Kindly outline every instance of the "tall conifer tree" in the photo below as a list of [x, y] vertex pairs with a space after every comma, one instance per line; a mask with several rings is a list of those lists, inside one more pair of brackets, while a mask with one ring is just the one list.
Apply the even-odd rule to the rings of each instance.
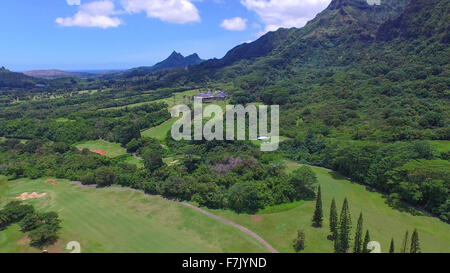
[[348, 204], [347, 198], [345, 198], [344, 201], [340, 217], [338, 236], [339, 241], [338, 244], [339, 248], [338, 248], [340, 253], [347, 253], [350, 248], [350, 235], [351, 227], [352, 225], [350, 212]]
[[403, 253], [407, 253], [408, 250], [407, 249], [409, 236], [409, 232], [407, 231], [406, 230], [405, 236], [402, 243], [401, 247], [401, 251], [399, 252]]
[[321, 196], [321, 188], [319, 184], [316, 200], [316, 206], [313, 218], [313, 226], [316, 227], [322, 227], [323, 219], [322, 199]]
[[420, 247], [419, 237], [417, 229], [414, 229], [411, 239], [411, 242], [410, 253], [419, 253], [421, 252]]
[[392, 238], [390, 245], [389, 253], [394, 253], [395, 251], [394, 243], [394, 239]]
[[365, 236], [364, 240], [363, 245], [362, 253], [369, 253], [369, 251], [367, 247], [370, 241], [370, 235], [369, 230], [367, 230]]
[[334, 197], [332, 200], [330, 211], [330, 217], [329, 221], [330, 225], [330, 231], [332, 235], [334, 240], [336, 240], [337, 236], [338, 222], [338, 217], [335, 199]]
[[363, 217], [362, 212], [361, 212], [358, 220], [356, 232], [355, 236], [353, 252], [356, 253], [361, 253], [362, 249], [363, 233]]

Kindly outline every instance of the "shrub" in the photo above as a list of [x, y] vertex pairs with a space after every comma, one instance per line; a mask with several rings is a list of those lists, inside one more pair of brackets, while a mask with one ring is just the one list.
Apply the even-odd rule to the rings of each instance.
[[303, 230], [298, 230], [297, 238], [294, 241], [293, 246], [295, 250], [296, 251], [298, 252], [304, 250], [306, 246], [305, 238], [305, 234]]

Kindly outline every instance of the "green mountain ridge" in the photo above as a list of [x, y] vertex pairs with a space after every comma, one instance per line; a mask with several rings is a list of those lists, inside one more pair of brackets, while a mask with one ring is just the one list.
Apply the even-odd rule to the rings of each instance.
[[0, 88], [31, 88], [35, 86], [37, 82], [34, 78], [28, 76], [21, 73], [12, 72], [4, 67], [0, 67]]

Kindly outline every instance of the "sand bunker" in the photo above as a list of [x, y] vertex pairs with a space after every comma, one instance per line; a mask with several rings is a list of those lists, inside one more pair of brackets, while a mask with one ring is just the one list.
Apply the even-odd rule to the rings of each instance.
[[260, 215], [252, 215], [251, 217], [253, 222], [261, 222], [262, 220], [262, 216]]
[[172, 167], [173, 166], [179, 162], [179, 160], [176, 160], [168, 164], [168, 167]]
[[16, 197], [16, 199], [19, 199], [23, 201], [25, 200], [32, 199], [41, 198], [47, 195], [47, 193], [45, 193], [39, 194], [35, 192], [31, 193], [25, 192], [20, 195], [21, 196]]
[[30, 243], [31, 240], [30, 239], [28, 236], [26, 236], [24, 237], [17, 242], [17, 244], [23, 246], [21, 245], [26, 245]]
[[105, 154], [106, 156], [107, 152], [102, 150], [103, 149], [99, 149], [95, 150], [90, 150], [91, 152], [99, 154], [104, 156]]
[[[101, 149], [93, 150], [94, 149], [89, 149], [90, 152], [102, 155], [103, 156], [104, 156], [108, 153], [107, 152]], [[84, 149], [82, 148], [78, 148], [78, 150], [82, 151]]]
[[47, 183], [49, 183], [55, 185], [59, 184], [59, 182], [55, 180], [50, 179], [45, 181]]

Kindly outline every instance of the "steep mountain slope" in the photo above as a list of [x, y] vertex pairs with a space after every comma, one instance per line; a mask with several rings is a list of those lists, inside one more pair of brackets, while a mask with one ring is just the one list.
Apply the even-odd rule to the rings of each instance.
[[367, 39], [375, 39], [376, 31], [380, 24], [389, 19], [401, 13], [410, 0], [382, 0], [380, 5], [375, 5], [368, 4], [366, 0], [334, 0], [330, 3], [329, 7], [319, 14], [303, 28], [280, 29], [276, 31], [267, 33], [257, 40], [251, 43], [246, 43], [238, 46], [232, 49], [220, 60], [211, 60], [202, 64], [198, 69], [204, 69], [219, 68], [231, 65], [240, 61], [250, 61], [276, 53], [278, 49], [284, 49], [293, 43], [298, 43], [298, 39], [317, 39], [323, 37], [330, 39], [349, 38], [356, 36]]
[[[356, 59], [360, 49], [366, 47], [366, 43], [375, 39], [378, 27], [385, 21], [398, 15], [402, 12], [410, 0], [381, 0], [380, 5], [370, 4], [365, 0], [333, 0], [327, 8], [303, 28], [280, 29], [276, 31], [267, 33], [254, 42], [242, 44], [232, 49], [221, 59], [214, 59], [203, 62], [199, 65], [191, 66], [186, 70], [176, 69], [172, 71], [165, 71], [159, 72], [152, 67], [137, 68], [118, 75], [126, 78], [146, 76], [146, 82], [152, 82], [152, 87], [163, 87], [174, 83], [179, 84], [181, 79], [186, 84], [190, 82], [200, 83], [211, 80], [230, 80], [252, 73], [265, 73], [264, 70], [273, 71], [274, 69], [279, 71], [289, 66], [295, 68], [307, 65], [327, 67], [331, 65], [347, 65]], [[349, 56], [338, 58], [334, 57], [344, 54]], [[175, 60], [177, 54], [172, 54]], [[156, 75], [148, 75], [152, 73]]]
[[397, 17], [384, 23], [380, 28], [377, 35], [378, 39], [387, 41], [399, 38], [411, 39], [436, 37], [444, 43], [448, 43], [450, 35], [450, 12], [449, 1], [431, 0], [414, 0], [406, 9], [404, 13]]
[[250, 43], [245, 43], [238, 46], [232, 49], [221, 59], [217, 60], [218, 59], [210, 60], [205, 62], [200, 66], [203, 68], [218, 68], [223, 67], [234, 64], [236, 62], [243, 60], [253, 60], [257, 58], [262, 57], [269, 55], [272, 51], [278, 47], [283, 45], [295, 32], [295, 28], [289, 29], [284, 29], [282, 28], [276, 31], [267, 33], [255, 41]]
[[[274, 32], [269, 32], [254, 42], [243, 44], [229, 51], [223, 59], [207, 61], [198, 66], [192, 67], [186, 76], [195, 81], [203, 81], [208, 78], [219, 79], [228, 74], [221, 70], [234, 70], [230, 66], [237, 65], [239, 70], [243, 61], [246, 65], [254, 63], [259, 69], [267, 65], [271, 71], [274, 67], [278, 70], [284, 66], [311, 65], [329, 66], [335, 64], [335, 60], [332, 56], [342, 55], [342, 51], [356, 51], [356, 48], [363, 48], [365, 43], [375, 39], [378, 27], [387, 20], [400, 14], [410, 0], [383, 0], [380, 5], [370, 5], [364, 0], [333, 0], [328, 7], [304, 27], [300, 29], [280, 29]], [[341, 58], [340, 62], [344, 64], [354, 61], [354, 57]], [[255, 69], [242, 71], [238, 74], [255, 73]], [[238, 76], [232, 73], [230, 78]], [[172, 80], [173, 75], [169, 75]], [[162, 78], [158, 76], [159, 81]]]
[[345, 35], [352, 36], [360, 36], [360, 38], [370, 39], [375, 37], [375, 33], [380, 24], [393, 17], [401, 13], [410, 0], [382, 0], [379, 4], [371, 4], [366, 0], [333, 0], [328, 7], [328, 8], [319, 14], [303, 28], [299, 31], [299, 35], [303, 38], [318, 38], [324, 36], [330, 38], [339, 38]]

